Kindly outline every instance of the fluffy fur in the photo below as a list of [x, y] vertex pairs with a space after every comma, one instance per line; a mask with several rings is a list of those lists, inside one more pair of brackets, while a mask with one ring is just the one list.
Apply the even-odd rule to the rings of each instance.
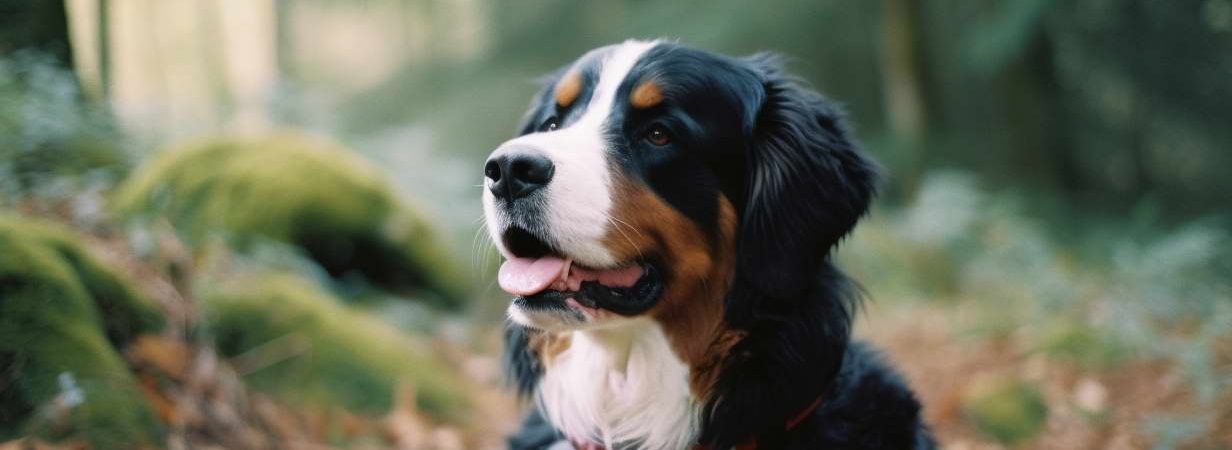
[[594, 50], [556, 73], [532, 103], [517, 137], [497, 148], [489, 162], [527, 155], [551, 163], [533, 191], [514, 197], [498, 187], [497, 181], [517, 174], [488, 171], [484, 205], [490, 233], [506, 258], [562, 258], [594, 272], [641, 266], [641, 279], [631, 288], [591, 284], [573, 292], [552, 291], [518, 298], [510, 305], [505, 364], [513, 385], [535, 403], [522, 430], [509, 440], [512, 449], [541, 449], [568, 441], [592, 448], [661, 450], [750, 448], [767, 449], [928, 449], [934, 447], [912, 392], [872, 349], [850, 340], [852, 318], [860, 304], [859, 288], [834, 265], [830, 253], [869, 208], [879, 177], [879, 167], [854, 143], [838, 107], [784, 74], [774, 56], [731, 58], [670, 43], [633, 41]]
[[690, 395], [688, 383], [688, 368], [672, 352], [658, 324], [647, 320], [640, 323], [614, 329], [577, 333], [569, 347], [556, 357], [553, 369], [545, 373], [539, 385], [539, 402], [548, 419], [566, 435], [580, 437], [611, 447], [623, 442], [639, 441], [642, 447], [654, 449], [688, 448], [696, 437], [700, 406]]

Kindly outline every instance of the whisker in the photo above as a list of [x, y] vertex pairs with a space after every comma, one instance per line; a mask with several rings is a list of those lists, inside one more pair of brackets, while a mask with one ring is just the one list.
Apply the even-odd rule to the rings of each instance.
[[496, 253], [490, 250], [495, 247], [495, 243], [494, 243], [490, 234], [486, 233], [482, 233], [482, 239], [486, 245], [484, 248], [488, 250], [483, 252], [482, 261], [482, 267], [485, 268], [489, 267], [491, 257]]
[[472, 238], [471, 255], [471, 263], [473, 269], [479, 270], [487, 267], [488, 260], [491, 251], [484, 251], [492, 245], [491, 236], [486, 231], [486, 215], [481, 214], [475, 222], [478, 225]]
[[473, 233], [470, 251], [470, 261], [473, 269], [479, 269], [478, 263], [480, 248], [480, 235], [483, 230], [483, 227], [476, 227], [475, 232]]
[[[638, 247], [630, 237], [622, 228], [620, 224], [624, 222], [609, 215], [605, 215], [607, 220], [625, 239], [634, 250], [637, 251], [639, 259], [640, 258], [644, 257], [642, 250]], [[635, 228], [633, 231], [638, 233], [640, 238], [642, 236]], [[625, 223], [626, 226], [632, 227]]]
[[639, 229], [628, 223], [613, 216], [607, 215], [608, 218], [626, 226], [628, 228], [634, 232], [640, 237], [644, 237]]

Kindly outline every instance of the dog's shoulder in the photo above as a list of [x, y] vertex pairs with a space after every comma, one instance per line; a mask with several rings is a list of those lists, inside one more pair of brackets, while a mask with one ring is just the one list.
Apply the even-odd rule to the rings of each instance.
[[824, 399], [820, 407], [788, 437], [787, 449], [843, 448], [848, 449], [910, 449], [923, 450], [936, 448], [931, 435], [922, 418], [922, 407], [903, 377], [885, 362], [881, 354], [865, 342], [853, 341], [845, 353], [842, 367], [831, 392]]

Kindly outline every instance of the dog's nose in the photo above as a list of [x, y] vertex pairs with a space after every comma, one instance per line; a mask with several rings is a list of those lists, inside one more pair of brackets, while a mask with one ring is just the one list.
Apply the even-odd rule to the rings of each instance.
[[519, 150], [508, 152], [502, 152], [487, 161], [484, 169], [485, 175], [489, 180], [489, 188], [496, 198], [511, 200], [521, 198], [546, 185], [550, 182], [554, 174], [554, 165], [550, 159], [537, 152], [524, 150]]

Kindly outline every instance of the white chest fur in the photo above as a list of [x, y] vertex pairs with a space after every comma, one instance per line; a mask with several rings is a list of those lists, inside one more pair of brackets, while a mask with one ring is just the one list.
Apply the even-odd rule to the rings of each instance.
[[689, 368], [674, 354], [666, 337], [657, 323], [642, 319], [616, 328], [597, 330], [574, 331], [570, 347], [556, 357], [548, 368], [539, 386], [539, 401], [549, 420], [572, 439], [586, 439], [614, 448], [636, 442], [641, 450], [679, 450], [689, 448], [696, 441], [699, 425], [699, 404], [692, 396], [688, 382]]

